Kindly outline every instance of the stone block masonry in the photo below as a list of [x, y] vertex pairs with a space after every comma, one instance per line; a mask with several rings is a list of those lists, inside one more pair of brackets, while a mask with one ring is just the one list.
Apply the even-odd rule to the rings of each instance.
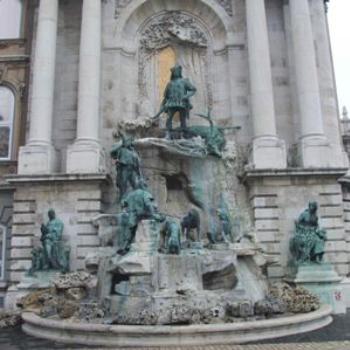
[[271, 279], [279, 279], [284, 278], [289, 257], [289, 241], [294, 231], [294, 222], [307, 206], [310, 200], [318, 201], [319, 206], [318, 213], [320, 226], [327, 230], [327, 239], [325, 250], [325, 260], [332, 264], [340, 276], [346, 276], [349, 272], [349, 244], [347, 238], [347, 231], [350, 231], [350, 226], [347, 222], [347, 218], [350, 214], [350, 207], [347, 203], [350, 199], [349, 195], [345, 194], [343, 198], [341, 185], [336, 182], [342, 173], [336, 173], [332, 176], [323, 171], [315, 171], [309, 172], [298, 170], [288, 170], [272, 173], [265, 173], [257, 171], [248, 173], [246, 179], [249, 189], [249, 195], [257, 237], [265, 251], [278, 259], [278, 263], [268, 268], [268, 274]]
[[47, 221], [47, 212], [50, 207], [55, 209], [58, 217], [64, 222], [64, 230], [63, 235], [71, 249], [71, 270], [81, 270], [84, 266], [84, 259], [87, 253], [95, 250], [100, 245], [96, 230], [90, 221], [102, 211], [102, 188], [106, 179], [105, 175], [88, 175], [84, 176], [64, 175], [50, 176], [43, 176], [29, 177], [25, 176], [9, 178], [9, 183], [16, 183], [16, 190], [14, 197], [13, 228], [12, 232], [8, 273], [10, 283], [18, 283], [31, 265], [31, 251], [35, 242], [39, 241], [41, 235], [40, 228], [41, 224]]

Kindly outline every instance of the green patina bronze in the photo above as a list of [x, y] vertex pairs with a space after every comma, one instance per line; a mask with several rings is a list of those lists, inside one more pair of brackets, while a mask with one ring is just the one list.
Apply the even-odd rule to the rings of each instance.
[[238, 130], [242, 129], [238, 126], [222, 127], [214, 125], [213, 120], [211, 116], [211, 111], [209, 110], [207, 115], [203, 114], [195, 114], [198, 116], [205, 119], [209, 122], [209, 127], [205, 126], [192, 126], [188, 128], [188, 133], [190, 137], [199, 136], [204, 139], [207, 147], [208, 154], [210, 154], [217, 157], [221, 157], [223, 151], [226, 144], [225, 134], [225, 130]]
[[223, 206], [217, 209], [217, 214], [219, 219], [221, 223], [221, 231], [222, 237], [224, 242], [228, 243], [232, 243], [234, 240], [232, 230], [232, 223], [231, 218], [229, 212], [226, 207]]
[[133, 138], [128, 138], [124, 135], [122, 135], [122, 141], [114, 145], [110, 153], [112, 158], [116, 161], [116, 170], [117, 174], [116, 183], [120, 193], [120, 198], [122, 201], [130, 186], [131, 190], [136, 189], [141, 179], [140, 163], [140, 159], [138, 154], [134, 147]]
[[293, 259], [296, 264], [321, 263], [323, 260], [325, 246], [325, 242], [327, 239], [327, 235], [325, 230], [319, 227], [317, 212], [318, 207], [317, 202], [309, 202], [308, 207], [299, 217], [295, 224], [295, 232], [290, 242], [290, 249]]
[[29, 271], [29, 275], [34, 275], [36, 271], [55, 270], [59, 270], [64, 273], [69, 271], [69, 259], [70, 249], [64, 245], [62, 238], [64, 225], [62, 221], [57, 218], [54, 210], [50, 209], [48, 212], [49, 221], [41, 226], [41, 241], [42, 247], [35, 247], [32, 251], [32, 266]]
[[181, 251], [181, 227], [177, 221], [171, 217], [167, 217], [163, 216], [162, 221], [160, 232], [160, 241], [161, 241], [160, 245], [159, 252], [167, 254], [172, 254], [179, 255]]
[[148, 190], [144, 182], [140, 181], [137, 189], [128, 193], [122, 201], [123, 212], [118, 215], [118, 234], [120, 238], [120, 248], [117, 253], [123, 255], [129, 251], [131, 245], [134, 240], [139, 222], [146, 219], [153, 219], [158, 221], [161, 220], [161, 216], [158, 212], [158, 209], [153, 196]]
[[154, 118], [158, 118], [162, 113], [168, 113], [168, 118], [166, 124], [166, 138], [171, 139], [173, 130], [172, 125], [174, 115], [178, 112], [180, 116], [180, 126], [181, 130], [185, 133], [187, 129], [187, 124], [186, 122], [190, 115], [190, 111], [193, 107], [190, 102], [190, 98], [195, 94], [197, 90], [196, 87], [191, 84], [189, 80], [182, 77], [182, 67], [179, 65], [175, 65], [171, 70], [171, 77], [170, 81], [167, 85], [164, 93], [164, 97], [162, 103], [160, 111]]

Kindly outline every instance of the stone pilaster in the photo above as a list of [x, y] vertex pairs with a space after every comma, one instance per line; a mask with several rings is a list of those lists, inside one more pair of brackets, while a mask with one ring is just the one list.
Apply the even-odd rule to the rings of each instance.
[[67, 173], [96, 173], [104, 171], [104, 155], [99, 140], [99, 130], [100, 112], [99, 108], [100, 96], [101, 54], [101, 0], [83, 0], [80, 53], [78, 104], [77, 137], [75, 142], [72, 146], [68, 147], [67, 160]]
[[253, 119], [254, 131], [254, 135], [252, 157], [253, 166], [258, 169], [265, 168], [286, 168], [286, 154], [284, 142], [277, 137], [273, 94], [270, 55], [267, 27], [265, 4], [264, 0], [246, 0], [247, 33], [248, 39], [249, 63], [250, 80], [251, 102], [251, 110]]
[[58, 5], [58, 0], [40, 0], [36, 43], [33, 68], [33, 84], [31, 100], [31, 111], [29, 135], [29, 139], [26, 146], [20, 148], [19, 156], [18, 171], [21, 174], [44, 174], [56, 171], [56, 152], [51, 142], [54, 89], [57, 33]]

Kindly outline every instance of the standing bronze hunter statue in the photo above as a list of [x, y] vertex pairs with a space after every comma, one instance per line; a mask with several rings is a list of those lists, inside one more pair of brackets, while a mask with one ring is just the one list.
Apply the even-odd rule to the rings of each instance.
[[190, 115], [190, 111], [193, 107], [190, 102], [190, 98], [195, 94], [197, 90], [195, 86], [192, 85], [188, 79], [182, 77], [182, 67], [177, 64], [171, 70], [171, 78], [165, 89], [164, 96], [162, 103], [161, 108], [159, 112], [154, 118], [158, 118], [162, 113], [166, 113], [168, 116], [166, 124], [166, 138], [171, 140], [173, 129], [172, 124], [174, 115], [178, 112], [180, 117], [180, 122], [181, 136], [184, 136], [186, 134], [187, 126], [186, 122]]

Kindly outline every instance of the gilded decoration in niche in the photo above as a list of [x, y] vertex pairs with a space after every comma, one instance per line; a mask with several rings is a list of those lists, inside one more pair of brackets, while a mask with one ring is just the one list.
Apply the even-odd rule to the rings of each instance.
[[[142, 31], [140, 34], [139, 61], [139, 84], [141, 100], [141, 106], [148, 106], [152, 100], [151, 105], [158, 104], [162, 97], [166, 82], [169, 80], [169, 72], [176, 62], [183, 66], [189, 79], [198, 85], [203, 87], [202, 92], [195, 97], [197, 105], [211, 105], [211, 96], [208, 75], [208, 68], [207, 55], [209, 43], [207, 36], [200, 23], [189, 14], [179, 11], [168, 11], [152, 19]], [[152, 115], [153, 112], [142, 113], [146, 115]]]
[[175, 66], [176, 62], [176, 54], [173, 48], [169, 47], [164, 48], [159, 54], [158, 59], [159, 82], [158, 80], [159, 88], [159, 95], [160, 93], [159, 99], [161, 100], [164, 94], [164, 93], [166, 86], [170, 79], [170, 71], [173, 66]]

